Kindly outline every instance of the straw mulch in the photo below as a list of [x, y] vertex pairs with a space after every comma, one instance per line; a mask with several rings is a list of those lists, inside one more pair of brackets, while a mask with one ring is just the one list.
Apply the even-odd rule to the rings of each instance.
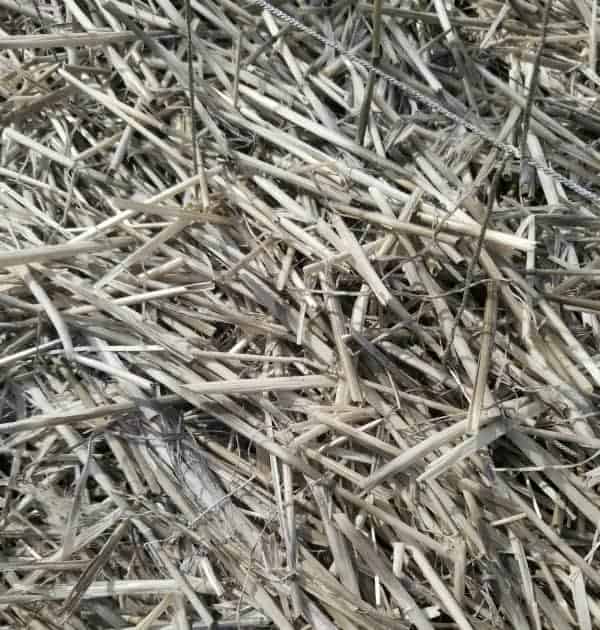
[[161, 0], [0, 0], [0, 317], [1, 553], [0, 630], [248, 628], [530, 630], [600, 627], [598, 397], [600, 172], [596, 0], [428, 2]]

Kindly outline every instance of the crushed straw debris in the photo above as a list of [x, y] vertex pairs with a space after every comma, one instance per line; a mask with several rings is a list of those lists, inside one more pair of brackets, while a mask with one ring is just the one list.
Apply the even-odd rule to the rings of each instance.
[[258, 628], [342, 630], [559, 630], [600, 628], [600, 429], [600, 149], [597, 0], [419, 1], [182, 0], [0, 0], [0, 628], [178, 630]]

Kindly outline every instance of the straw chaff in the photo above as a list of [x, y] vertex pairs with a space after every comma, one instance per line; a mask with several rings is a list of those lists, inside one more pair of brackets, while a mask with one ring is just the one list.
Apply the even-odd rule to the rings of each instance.
[[0, 533], [0, 630], [109, 628], [155, 630], [248, 628], [534, 630], [600, 627], [598, 459], [600, 172], [597, 54], [598, 1], [420, 2], [375, 1], [90, 0], [0, 0]]

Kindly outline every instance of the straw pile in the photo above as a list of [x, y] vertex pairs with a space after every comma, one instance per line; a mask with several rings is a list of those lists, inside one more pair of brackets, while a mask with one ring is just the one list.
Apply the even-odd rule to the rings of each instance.
[[1, 0], [0, 5], [0, 205], [0, 314], [1, 555], [0, 628], [31, 630], [245, 628], [532, 630], [600, 627], [598, 414], [600, 306], [597, 286], [600, 171], [596, 0], [529, 0], [415, 3], [197, 1]]

